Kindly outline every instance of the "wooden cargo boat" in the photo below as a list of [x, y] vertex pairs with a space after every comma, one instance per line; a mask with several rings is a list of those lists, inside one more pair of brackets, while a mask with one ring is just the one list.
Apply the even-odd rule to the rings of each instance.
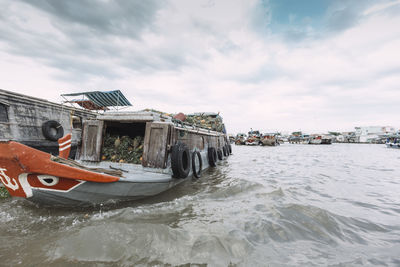
[[[85, 206], [118, 201], [134, 200], [158, 194], [180, 183], [189, 177], [200, 177], [204, 169], [217, 166], [219, 161], [226, 159], [232, 151], [226, 134], [185, 124], [170, 117], [152, 111], [140, 111], [138, 112], [115, 112], [98, 114], [96, 118], [83, 120], [82, 129], [82, 141], [79, 147], [75, 160], [67, 159], [69, 154], [71, 135], [67, 135], [59, 140], [59, 156], [55, 156], [14, 141], [0, 141], [0, 180], [12, 196], [23, 197], [33, 202], [43, 204], [47, 206]], [[104, 137], [114, 135], [130, 137], [141, 136], [144, 140], [141, 164], [126, 163], [122, 161], [115, 162], [103, 159]]]
[[252, 130], [248, 132], [248, 136], [245, 142], [246, 145], [260, 145], [261, 141], [260, 140], [260, 132], [258, 130], [254, 130], [250, 129]]
[[264, 134], [260, 136], [260, 141], [263, 146], [275, 146], [280, 145], [276, 137], [276, 134]]

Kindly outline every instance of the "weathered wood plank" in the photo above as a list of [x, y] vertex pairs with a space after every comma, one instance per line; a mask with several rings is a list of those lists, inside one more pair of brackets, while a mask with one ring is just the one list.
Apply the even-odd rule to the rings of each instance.
[[144, 148], [142, 160], [142, 165], [146, 167], [159, 168], [166, 168], [167, 150], [167, 146], [169, 142], [170, 130], [170, 125], [163, 123], [157, 123], [148, 122], [146, 125], [146, 131], [144, 143]]
[[82, 145], [80, 159], [87, 161], [100, 161], [101, 147], [102, 146], [103, 132], [104, 121], [94, 120], [83, 120], [83, 126]]

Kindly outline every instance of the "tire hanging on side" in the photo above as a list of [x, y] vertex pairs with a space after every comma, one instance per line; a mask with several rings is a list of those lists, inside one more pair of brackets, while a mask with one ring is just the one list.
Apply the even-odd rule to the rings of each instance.
[[223, 159], [223, 154], [221, 149], [219, 148], [217, 151], [218, 159], [221, 160]]
[[222, 148], [223, 155], [226, 157], [228, 157], [229, 153], [228, 154], [228, 150], [226, 145], [225, 144]]
[[64, 136], [64, 132], [63, 128], [59, 122], [52, 120], [51, 120], [44, 122], [42, 125], [42, 130], [43, 136], [47, 139], [51, 141], [56, 141], [60, 138]]
[[[202, 159], [201, 155], [199, 151], [194, 151], [192, 154], [192, 168], [193, 174], [196, 178], [200, 178], [201, 177], [202, 167]], [[199, 164], [198, 168], [198, 170], [197, 172], [196, 165], [196, 156], [198, 159]]]
[[217, 160], [217, 156], [216, 149], [213, 147], [209, 147], [208, 150], [208, 160], [209, 164], [211, 167], [215, 167], [216, 165]]
[[184, 143], [178, 142], [172, 147], [171, 158], [171, 166], [173, 173], [173, 177], [183, 179], [187, 177], [190, 171], [190, 155], [188, 147]]

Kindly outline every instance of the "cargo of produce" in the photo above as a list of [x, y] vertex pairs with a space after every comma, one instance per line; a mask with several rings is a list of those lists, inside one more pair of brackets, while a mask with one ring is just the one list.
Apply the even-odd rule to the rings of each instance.
[[221, 132], [225, 132], [225, 127], [223, 123], [222, 118], [218, 113], [196, 113], [194, 114], [186, 115], [186, 119], [185, 122], [200, 127], [209, 129], [215, 131]]
[[143, 151], [143, 137], [139, 136], [132, 138], [128, 136], [123, 136], [121, 137], [117, 135], [105, 135], [104, 142], [102, 150], [102, 160], [123, 163], [128, 163], [141, 164], [141, 160]]

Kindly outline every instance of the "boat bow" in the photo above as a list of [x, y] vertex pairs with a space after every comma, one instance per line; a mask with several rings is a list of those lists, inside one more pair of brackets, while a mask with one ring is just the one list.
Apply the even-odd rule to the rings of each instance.
[[0, 180], [8, 190], [12, 196], [27, 197], [32, 196], [31, 187], [39, 186], [45, 189], [57, 188], [57, 190], [68, 190], [76, 186], [85, 181], [104, 183], [118, 182], [120, 178], [118, 177], [74, 167], [53, 161], [50, 154], [34, 149], [14, 141], [8, 141], [6, 142], [0, 142]]

